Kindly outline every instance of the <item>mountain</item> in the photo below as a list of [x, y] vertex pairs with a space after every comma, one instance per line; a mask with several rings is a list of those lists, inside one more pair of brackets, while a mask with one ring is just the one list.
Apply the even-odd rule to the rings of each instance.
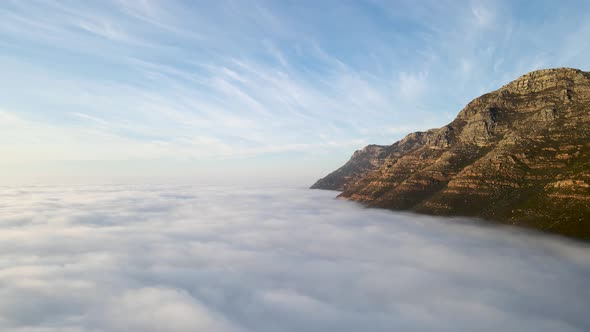
[[311, 186], [311, 189], [320, 189], [344, 191], [351, 185], [368, 173], [377, 169], [381, 166], [386, 154], [386, 150], [387, 146], [373, 145], [369, 145], [361, 150], [358, 150], [354, 152], [350, 160], [344, 165], [324, 178], [318, 180], [315, 184]]
[[368, 206], [452, 216], [471, 216], [539, 229], [575, 237], [590, 238], [590, 73], [575, 69], [560, 68], [535, 71], [524, 75], [497, 90], [478, 97], [465, 106], [451, 123], [441, 128], [411, 134], [389, 146], [370, 145], [356, 152], [345, 165], [314, 184], [312, 188], [344, 191], [339, 196], [364, 203]]

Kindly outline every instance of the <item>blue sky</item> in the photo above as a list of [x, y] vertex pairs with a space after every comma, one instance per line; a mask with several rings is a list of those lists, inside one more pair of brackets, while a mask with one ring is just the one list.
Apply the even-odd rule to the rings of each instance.
[[232, 177], [287, 177], [307, 184], [345, 162], [353, 151], [371, 143], [390, 144], [412, 131], [440, 127], [450, 121], [468, 101], [531, 70], [550, 67], [575, 67], [588, 71], [590, 63], [590, 1], [458, 1], [158, 1], [154, 0], [72, 1], [39, 1], [3, 0], [0, 5], [0, 133], [3, 176], [12, 178], [63, 177], [187, 176], [196, 178], [217, 179]]

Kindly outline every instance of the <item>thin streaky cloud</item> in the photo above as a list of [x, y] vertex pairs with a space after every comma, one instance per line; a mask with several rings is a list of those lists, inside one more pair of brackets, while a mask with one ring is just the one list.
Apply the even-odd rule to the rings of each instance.
[[[219, 148], [200, 147], [189, 155], [211, 156], [210, 152], [219, 151], [219, 157], [227, 158], [228, 151], [247, 151], [266, 163], [276, 155], [296, 161], [303, 155], [327, 154], [333, 165], [320, 165], [317, 170], [335, 168], [357, 147], [332, 147], [334, 142], [362, 142], [389, 144], [409, 133], [398, 128], [426, 129], [447, 124], [469, 100], [496, 88], [532, 69], [567, 66], [588, 69], [586, 34], [590, 9], [586, 3], [558, 4], [545, 0], [533, 9], [519, 2], [459, 1], [390, 2], [374, 1], [352, 3], [330, 2], [283, 3], [262, 1], [247, 5], [241, 2], [189, 3], [178, 1], [116, 1], [96, 2], [5, 2], [0, 9], [0, 61], [5, 69], [0, 88], [7, 93], [0, 102], [2, 111], [60, 130], [100, 130], [143, 152], [132, 156], [150, 159], [170, 158], [171, 154], [144, 147], [166, 141], [171, 152], [191, 150], [182, 143], [207, 137]], [[91, 148], [81, 141], [68, 157], [73, 160]], [[96, 141], [100, 151], [109, 151], [112, 141]], [[35, 155], [37, 147], [29, 146], [18, 154]], [[115, 154], [95, 154], [106, 161], [120, 158]], [[293, 154], [293, 146], [310, 148]], [[52, 155], [39, 153], [51, 163]], [[100, 125], [89, 118], [107, 121]], [[71, 114], [85, 114], [87, 119]]]

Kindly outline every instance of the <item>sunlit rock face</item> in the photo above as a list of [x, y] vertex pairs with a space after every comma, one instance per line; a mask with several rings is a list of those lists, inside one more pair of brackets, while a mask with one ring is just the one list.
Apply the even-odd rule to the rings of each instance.
[[383, 156], [386, 155], [386, 146], [370, 145], [362, 149], [354, 152], [350, 160], [340, 168], [327, 176], [317, 181], [311, 188], [312, 189], [340, 190], [341, 191], [346, 189], [357, 180], [368, 174], [368, 173], [377, 169], [383, 164]]
[[[373, 170], [358, 171], [351, 162], [326, 177], [340, 186], [327, 188], [320, 181], [311, 188], [343, 190], [341, 196], [365, 203], [370, 206], [417, 211], [430, 214], [475, 216], [544, 230], [577, 237], [590, 238], [590, 73], [567, 68], [534, 71], [524, 75], [496, 91], [483, 95], [469, 103], [458, 115], [454, 121], [442, 128], [412, 134], [384, 149], [378, 156], [379, 165]], [[350, 177], [348, 169], [362, 175]]]
[[102, 186], [1, 187], [0, 204], [0, 332], [42, 331], [47, 332], [323, 332], [458, 331], [581, 332], [590, 330], [588, 277], [590, 273], [590, 249], [587, 244], [506, 226], [496, 226], [470, 219], [457, 219], [450, 223], [444, 218], [396, 212], [380, 209], [366, 209], [354, 202], [333, 199], [335, 192], [303, 189], [216, 187], [181, 185], [112, 185]]

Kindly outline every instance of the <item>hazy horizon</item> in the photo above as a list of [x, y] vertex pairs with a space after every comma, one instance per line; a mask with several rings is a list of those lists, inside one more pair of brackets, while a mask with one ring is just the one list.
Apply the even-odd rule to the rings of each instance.
[[[590, 0], [457, 0], [251, 0], [0, 0], [0, 332], [475, 332], [590, 332], [590, 223], [589, 127], [590, 75], [569, 69], [539, 72], [473, 102], [451, 126], [414, 136], [392, 147], [366, 149], [332, 177], [326, 177], [368, 144], [390, 145], [409, 134], [448, 125], [469, 102], [534, 70], [564, 66], [590, 71]], [[405, 208], [432, 214], [472, 215], [499, 221], [437, 216], [365, 207]], [[313, 188], [342, 189], [351, 200], [337, 199], [338, 191], [308, 189], [321, 177], [325, 180]], [[555, 233], [551, 234], [506, 225], [522, 225]]]
[[93, 178], [160, 177], [242, 178], [291, 176], [309, 184], [343, 164], [353, 151], [371, 143], [390, 144], [413, 131], [439, 127], [451, 121], [467, 102], [532, 70], [551, 67], [588, 68], [589, 3], [584, 1], [537, 1], [533, 7], [527, 1], [393, 1], [334, 1], [285, 3], [280, 1], [194, 3], [185, 1], [113, 0], [109, 1], [4, 1], [0, 6], [0, 62], [2, 69], [0, 112], [2, 178], [11, 180]]

